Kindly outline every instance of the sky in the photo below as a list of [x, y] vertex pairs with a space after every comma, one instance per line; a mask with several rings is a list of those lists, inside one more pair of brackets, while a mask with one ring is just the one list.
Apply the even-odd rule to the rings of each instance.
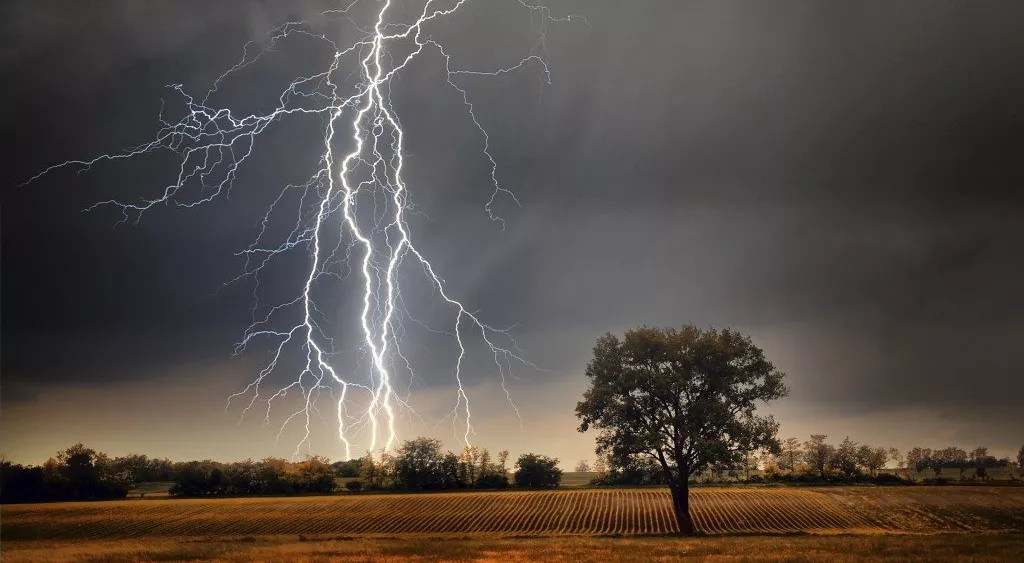
[[[1024, 4], [957, 2], [549, 1], [551, 12], [587, 18], [544, 27], [550, 85], [535, 65], [501, 77], [465, 77], [463, 83], [489, 136], [500, 182], [517, 196], [495, 202], [505, 226], [488, 219], [489, 173], [479, 136], [432, 55], [417, 60], [396, 84], [392, 101], [407, 133], [407, 175], [418, 242], [458, 298], [493, 326], [510, 327], [533, 368], [518, 366], [507, 383], [514, 409], [479, 341], [471, 344], [464, 374], [478, 446], [559, 456], [565, 468], [593, 456], [594, 434], [578, 434], [573, 410], [587, 384], [583, 373], [596, 338], [640, 325], [733, 327], [749, 334], [787, 378], [790, 396], [767, 407], [788, 437], [816, 433], [897, 448], [987, 445], [998, 456], [1017, 451], [1024, 434], [1024, 191]], [[316, 162], [319, 121], [295, 119], [269, 130], [236, 180], [231, 197], [190, 209], [163, 205], [124, 225], [116, 209], [83, 210], [102, 200], [137, 201], [161, 192], [175, 170], [165, 154], [53, 173], [27, 185], [21, 184], [51, 164], [124, 149], [154, 137], [163, 99], [169, 115], [182, 106], [170, 83], [199, 95], [240, 58], [243, 46], [285, 21], [316, 19], [317, 29], [352, 40], [352, 23], [318, 19], [321, 11], [338, 3], [265, 1], [190, 2], [110, 0], [86, 3], [12, 0], [0, 7], [1, 118], [8, 142], [0, 179], [2, 187], [2, 364], [0, 368], [0, 450], [8, 459], [36, 463], [78, 441], [115, 456], [135, 452], [175, 459], [238, 459], [291, 454], [302, 432], [293, 425], [277, 436], [289, 409], [245, 414], [226, 398], [247, 386], [268, 357], [265, 346], [233, 353], [252, 317], [254, 281], [236, 279], [265, 210], [286, 184], [306, 179]], [[513, 65], [536, 44], [540, 28], [511, 0], [474, 0], [454, 18], [431, 29], [463, 69]], [[401, 436], [434, 435], [456, 450], [461, 432], [446, 415], [455, 404], [451, 340], [411, 329], [407, 345], [418, 366], [409, 397], [419, 416], [402, 416]], [[244, 112], [267, 107], [297, 72], [323, 63], [324, 51], [297, 40], [224, 84], [212, 101]], [[358, 297], [344, 285], [323, 300], [343, 365], [358, 349], [350, 323]], [[261, 299], [286, 301], [294, 295], [305, 256], [298, 252], [260, 278]], [[446, 319], [416, 272], [405, 272], [410, 307], [434, 322]], [[331, 424], [314, 421], [311, 451], [338, 459], [342, 452]]]

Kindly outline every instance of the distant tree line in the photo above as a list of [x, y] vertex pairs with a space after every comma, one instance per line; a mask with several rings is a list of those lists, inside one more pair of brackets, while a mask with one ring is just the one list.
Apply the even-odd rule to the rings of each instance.
[[7, 503], [123, 498], [134, 480], [127, 458], [111, 458], [81, 444], [77, 444], [60, 451], [40, 466], [29, 466], [13, 464], [6, 460], [0, 461], [0, 502]]
[[28, 466], [0, 461], [0, 502], [7, 503], [123, 498], [134, 485], [146, 482], [173, 482], [169, 491], [171, 495], [188, 496], [314, 493], [334, 492], [336, 471], [326, 458], [314, 456], [297, 463], [278, 458], [269, 457], [259, 461], [246, 460], [241, 462], [225, 463], [210, 460], [181, 462], [173, 462], [167, 459], [153, 459], [136, 454], [112, 458], [79, 443], [59, 452], [40, 466]]
[[1020, 467], [1020, 463], [1024, 462], [1024, 447], [1019, 451], [1016, 463], [1007, 458], [996, 458], [988, 454], [988, 448], [982, 446], [974, 449], [969, 452], [957, 447], [949, 447], [938, 449], [915, 447], [908, 451], [905, 462], [908, 473], [912, 470], [919, 474], [926, 474], [930, 470], [934, 475], [933, 479], [939, 480], [943, 469], [955, 469], [959, 471], [959, 479], [964, 480], [965, 471], [973, 469], [973, 474], [970, 478], [989, 480], [989, 469], [1010, 467], [1012, 472], [1014, 464]]
[[513, 484], [518, 487], [535, 488], [557, 487], [561, 480], [562, 471], [557, 467], [558, 459], [531, 453], [521, 455], [516, 461], [512, 484], [509, 479], [508, 450], [499, 451], [495, 461], [488, 450], [468, 445], [458, 455], [450, 451], [442, 453], [440, 440], [423, 437], [404, 441], [394, 453], [381, 452], [377, 454], [369, 453], [360, 460], [359, 479], [345, 485], [351, 490], [426, 490], [477, 489], [499, 489], [506, 488]]
[[[439, 439], [417, 438], [405, 441], [394, 453], [368, 453], [362, 458], [331, 463], [327, 458], [313, 455], [295, 463], [276, 457], [227, 463], [209, 460], [180, 462], [134, 454], [114, 458], [78, 443], [60, 451], [40, 466], [16, 464], [0, 459], [0, 503], [14, 503], [123, 498], [134, 485], [146, 482], [173, 482], [169, 494], [177, 496], [324, 494], [337, 491], [340, 479], [348, 490], [433, 490], [527, 488], [550, 488], [559, 486], [562, 476], [558, 459], [531, 453], [521, 455], [510, 468], [508, 451], [500, 451], [494, 459], [486, 448], [466, 447], [460, 453], [442, 452]], [[958, 470], [958, 480], [988, 480], [993, 467], [1007, 470], [1011, 478], [1021, 478], [1020, 469], [1024, 462], [1024, 445], [1014, 459], [992, 457], [985, 446], [968, 451], [955, 447], [935, 449], [914, 447], [903, 456], [897, 449], [859, 444], [848, 437], [837, 445], [829, 444], [826, 435], [816, 434], [803, 441], [793, 437], [780, 441], [780, 452], [748, 452], [739, 463], [722, 463], [706, 466], [690, 480], [711, 483], [728, 481], [817, 483], [866, 482], [882, 483], [921, 479], [927, 482], [942, 482], [942, 470]], [[624, 464], [604, 455], [591, 464], [584, 460], [577, 463], [575, 470], [596, 473], [591, 485], [666, 485], [663, 471], [654, 462], [629, 457]]]
[[308, 456], [300, 462], [290, 462], [282, 458], [268, 457], [258, 461], [248, 460], [231, 463], [222, 463], [209, 460], [184, 462], [175, 466], [173, 485], [168, 493], [175, 496], [240, 495], [263, 494], [332, 493], [336, 488], [335, 471], [328, 459], [320, 456]]
[[[997, 458], [988, 454], [988, 447], [981, 446], [969, 451], [956, 447], [936, 449], [914, 447], [904, 455], [895, 448], [860, 444], [847, 437], [837, 445], [829, 443], [825, 434], [814, 434], [804, 441], [791, 437], [780, 441], [780, 452], [748, 452], [739, 463], [710, 464], [691, 477], [691, 481], [711, 483], [733, 481], [760, 482], [802, 482], [806, 483], [837, 482], [869, 482], [886, 483], [917, 480], [928, 482], [941, 482], [940, 476], [943, 470], [958, 470], [958, 481], [989, 480], [991, 468], [1006, 468], [1011, 478], [1020, 478], [1020, 468], [1024, 462], [1024, 446], [1019, 450], [1016, 461], [1007, 457]], [[597, 485], [664, 485], [664, 474], [655, 462], [630, 457], [624, 464], [607, 457], [600, 458], [592, 465], [582, 460], [576, 467], [592, 468], [597, 474], [590, 484]]]
[[514, 465], [515, 471], [510, 481], [508, 451], [500, 451], [495, 460], [487, 449], [466, 446], [460, 454], [441, 451], [441, 441], [427, 437], [404, 441], [394, 453], [368, 453], [363, 458], [331, 463], [326, 457], [310, 456], [295, 462], [273, 457], [229, 463], [210, 460], [178, 462], [135, 454], [113, 458], [80, 444], [62, 450], [39, 467], [0, 461], [0, 502], [9, 503], [123, 498], [134, 485], [146, 482], [172, 482], [169, 493], [174, 496], [228, 496], [251, 495], [324, 494], [336, 491], [341, 480], [348, 490], [413, 490], [500, 489], [512, 486], [531, 488], [557, 487], [562, 479], [557, 459], [531, 453], [521, 455]]

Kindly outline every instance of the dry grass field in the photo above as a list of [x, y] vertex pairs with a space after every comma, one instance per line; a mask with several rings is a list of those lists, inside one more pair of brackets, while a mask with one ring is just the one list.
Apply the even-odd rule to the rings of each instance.
[[[0, 522], [0, 539], [5, 541], [39, 539], [114, 539], [148, 537], [302, 535], [388, 536], [441, 535], [492, 537], [665, 534], [677, 531], [667, 489], [643, 489], [483, 492], [424, 494], [375, 494], [308, 497], [211, 499], [166, 499], [20, 505], [5, 505]], [[699, 532], [712, 534], [805, 532], [809, 533], [964, 532], [1011, 530], [1024, 531], [1024, 489], [1001, 487], [890, 487], [750, 488], [696, 488], [691, 494], [693, 515]]]
[[[527, 560], [574, 561], [655, 560], [679, 553], [707, 561], [765, 560], [790, 561], [903, 561], [937, 549], [944, 554], [918, 560], [1021, 561], [1024, 547], [1024, 489], [1003, 487], [876, 487], [752, 488], [699, 488], [692, 492], [693, 514], [700, 532], [724, 537], [692, 539], [644, 536], [676, 532], [667, 489], [639, 489], [340, 495], [315, 497], [216, 499], [164, 499], [4, 506], [0, 518], [3, 561], [127, 561], [211, 559], [229, 561], [289, 560], [328, 561], [407, 561], [406, 555], [427, 553], [421, 560]], [[959, 557], [977, 551], [973, 558]]]
[[505, 539], [376, 539], [358, 538], [303, 540], [295, 538], [179, 538], [45, 542], [21, 542], [3, 545], [4, 563], [66, 563], [73, 560], [91, 563], [130, 563], [144, 561], [211, 561], [227, 563], [285, 562], [311, 563], [348, 563], [447, 562], [512, 563], [542, 561], [546, 563], [601, 563], [675, 561], [711, 563], [917, 563], [932, 562], [987, 563], [1020, 562], [1024, 547], [1024, 534], [943, 534], [939, 535], [735, 536], [683, 538], [675, 537], [642, 537], [608, 538], [580, 537]]

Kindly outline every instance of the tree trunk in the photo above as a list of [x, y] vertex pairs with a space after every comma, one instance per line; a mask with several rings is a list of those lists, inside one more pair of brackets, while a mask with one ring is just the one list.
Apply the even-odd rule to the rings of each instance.
[[674, 483], [670, 485], [674, 513], [681, 533], [685, 535], [692, 535], [695, 530], [689, 511], [688, 482], [684, 476], [681, 483]]

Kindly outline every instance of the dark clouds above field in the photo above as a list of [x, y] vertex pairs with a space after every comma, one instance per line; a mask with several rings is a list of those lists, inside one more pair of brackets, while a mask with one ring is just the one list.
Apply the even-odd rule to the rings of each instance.
[[[507, 230], [488, 220], [483, 206], [489, 196], [475, 132], [450, 95], [433, 93], [443, 84], [429, 57], [410, 71], [395, 97], [409, 135], [409, 166], [422, 184], [412, 187], [416, 204], [430, 217], [417, 225], [424, 244], [457, 292], [496, 325], [516, 325], [523, 348], [548, 371], [523, 371], [511, 387], [525, 406], [525, 431], [514, 443], [571, 459], [589, 455], [589, 439], [574, 437], [571, 412], [583, 383], [582, 368], [596, 336], [640, 324], [731, 325], [751, 333], [789, 377], [793, 396], [774, 408], [786, 432], [824, 431], [870, 442], [1019, 446], [1024, 386], [1024, 203], [1024, 5], [952, 2], [550, 2], [554, 11], [584, 14], [590, 23], [552, 25], [546, 34], [554, 82], [542, 86], [535, 68], [516, 76], [465, 81], [499, 159], [499, 176], [523, 204], [500, 203]], [[239, 177], [235, 199], [192, 210], [157, 208], [137, 226], [119, 226], [116, 212], [79, 212], [95, 201], [157, 191], [169, 168], [158, 160], [53, 175], [26, 188], [15, 185], [51, 163], [117, 149], [150, 138], [170, 82], [201, 92], [239, 57], [241, 46], [279, 22], [318, 14], [315, 2], [15, 2], [5, 2], [0, 28], [8, 164], [3, 168], [3, 404], [8, 455], [36, 458], [82, 435], [67, 430], [95, 420], [98, 393], [111, 430], [85, 436], [143, 450], [125, 428], [152, 428], [144, 408], [120, 408], [141, 396], [166, 398], [161, 414], [206, 420], [212, 443], [230, 441], [218, 400], [251, 375], [250, 359], [231, 359], [232, 346], [249, 320], [250, 287], [220, 287], [239, 272], [235, 252], [252, 240], [265, 199], [309, 166], [313, 147], [296, 125], [267, 138], [261, 158]], [[468, 68], [507, 63], [531, 45], [529, 21], [516, 21], [513, 3], [476, 1], [457, 24], [437, 30]], [[301, 50], [282, 53], [236, 87], [237, 99], [258, 106], [260, 85], [274, 86], [314, 55]], [[481, 441], [499, 446], [501, 424], [517, 425], [499, 394], [484, 392], [494, 377], [481, 371], [474, 405], [492, 417]], [[426, 374], [431, 396], [445, 393], [446, 377]], [[187, 441], [167, 445], [169, 456], [194, 456]], [[264, 451], [225, 450], [229, 456], [261, 455]], [[286, 288], [290, 278], [281, 275], [266, 281]], [[53, 429], [32, 435], [45, 418]]]

